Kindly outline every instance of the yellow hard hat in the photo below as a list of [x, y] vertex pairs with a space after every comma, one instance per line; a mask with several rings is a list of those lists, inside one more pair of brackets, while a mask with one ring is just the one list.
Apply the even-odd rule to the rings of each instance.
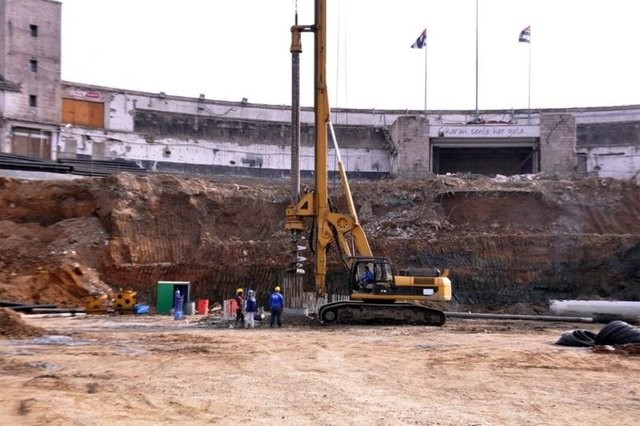
[[243, 293], [243, 289], [241, 288], [239, 288], [235, 291], [238, 293]]
[[281, 291], [280, 290], [280, 287], [278, 286], [276, 286], [274, 290], [277, 292]]

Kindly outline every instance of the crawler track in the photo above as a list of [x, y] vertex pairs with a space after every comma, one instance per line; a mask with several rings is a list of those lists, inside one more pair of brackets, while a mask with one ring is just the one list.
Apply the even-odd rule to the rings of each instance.
[[339, 301], [323, 305], [319, 310], [319, 317], [320, 321], [326, 324], [411, 324], [416, 325], [439, 326], [445, 325], [446, 317], [444, 312], [413, 303], [370, 303], [355, 301]]

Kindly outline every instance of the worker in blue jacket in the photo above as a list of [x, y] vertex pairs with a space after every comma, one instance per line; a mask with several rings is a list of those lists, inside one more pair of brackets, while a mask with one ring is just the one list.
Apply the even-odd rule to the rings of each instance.
[[280, 287], [276, 286], [273, 293], [271, 294], [269, 306], [271, 313], [270, 326], [274, 328], [274, 323], [277, 323], [278, 327], [282, 327], [282, 314], [284, 306], [284, 298], [280, 291]]
[[255, 328], [255, 316], [257, 312], [257, 301], [253, 290], [249, 289], [247, 293], [247, 297], [245, 303], [245, 328]]

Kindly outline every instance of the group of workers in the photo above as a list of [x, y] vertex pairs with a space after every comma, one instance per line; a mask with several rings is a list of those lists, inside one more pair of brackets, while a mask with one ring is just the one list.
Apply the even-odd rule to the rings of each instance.
[[[236, 326], [243, 326], [246, 328], [255, 328], [255, 318], [258, 308], [254, 290], [248, 288], [245, 300], [244, 293], [244, 289], [238, 288], [234, 297], [236, 304], [236, 316], [235, 320]], [[271, 313], [270, 322], [270, 326], [273, 327], [277, 324], [278, 328], [282, 326], [282, 314], [284, 306], [284, 296], [280, 293], [281, 288], [277, 285], [269, 298], [268, 309]]]
[[[258, 306], [254, 290], [248, 288], [246, 298], [244, 297], [244, 288], [238, 288], [234, 297], [236, 305], [236, 315], [235, 322], [236, 326], [243, 326], [246, 328], [254, 328]], [[282, 327], [282, 314], [284, 307], [284, 297], [281, 293], [280, 287], [276, 286], [270, 296], [268, 302], [268, 309], [271, 313], [270, 320], [270, 327], [278, 326]], [[375, 282], [373, 273], [368, 266], [365, 266], [363, 275], [360, 278], [360, 282], [363, 288], [366, 289]]]

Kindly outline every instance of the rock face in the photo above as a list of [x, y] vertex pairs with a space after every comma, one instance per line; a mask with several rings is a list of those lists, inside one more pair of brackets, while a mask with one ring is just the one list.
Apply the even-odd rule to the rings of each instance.
[[[289, 180], [261, 180], [225, 177], [218, 180], [161, 175], [118, 175], [106, 178], [91, 178], [68, 181], [38, 181], [0, 178], [0, 300], [68, 305], [80, 305], [87, 294], [121, 288], [137, 290], [140, 303], [154, 303], [157, 280], [191, 281], [191, 299], [208, 298], [217, 302], [229, 297], [238, 286], [250, 286], [263, 293], [281, 279], [288, 258], [289, 237], [284, 229], [284, 212], [289, 199]], [[448, 267], [451, 271], [455, 301], [447, 309], [495, 309], [520, 312], [542, 310], [548, 299], [579, 298], [616, 298], [622, 300], [640, 300], [640, 186], [633, 182], [599, 179], [561, 180], [529, 175], [502, 179], [443, 176], [421, 181], [357, 181], [351, 183], [355, 204], [375, 255], [389, 256], [397, 267]], [[337, 289], [342, 270], [333, 252], [329, 285]], [[345, 204], [336, 181], [332, 201], [342, 210]], [[305, 274], [305, 286], [313, 289], [313, 274]]]

